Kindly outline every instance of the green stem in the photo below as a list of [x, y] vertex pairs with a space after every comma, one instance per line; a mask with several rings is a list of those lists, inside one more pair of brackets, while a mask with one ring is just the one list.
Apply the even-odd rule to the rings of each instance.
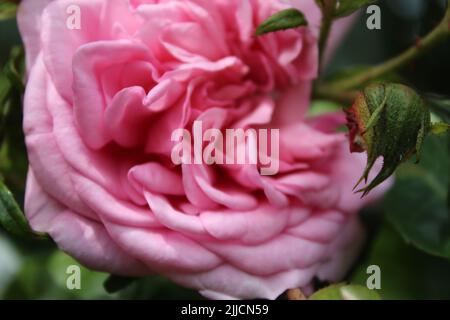
[[323, 64], [323, 59], [324, 53], [326, 49], [328, 40], [332, 25], [333, 25], [334, 17], [336, 6], [336, 0], [323, 0], [322, 13], [322, 20], [320, 34], [319, 43], [320, 61], [321, 67]]
[[314, 90], [314, 98], [334, 101], [340, 103], [344, 105], [349, 106], [354, 102], [357, 96], [358, 92], [357, 90], [347, 90], [349, 91], [336, 90], [317, 84]]
[[450, 34], [450, 0], [448, 0], [446, 13], [439, 25], [417, 44], [398, 56], [378, 65], [342, 80], [328, 84], [323, 90], [331, 89], [337, 91], [341, 91], [359, 87], [362, 86], [370, 81], [396, 70], [406, 65], [421, 56], [425, 54], [437, 45], [449, 38]]

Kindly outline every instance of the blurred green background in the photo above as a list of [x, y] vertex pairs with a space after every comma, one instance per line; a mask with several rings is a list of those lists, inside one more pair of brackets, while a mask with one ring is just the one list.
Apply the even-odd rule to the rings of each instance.
[[[450, 164], [448, 136], [427, 139], [423, 160], [419, 166], [406, 164], [399, 171], [396, 185], [384, 202], [363, 212], [362, 216], [369, 232], [367, 244], [363, 254], [346, 280], [365, 285], [367, 277], [366, 268], [372, 264], [380, 265], [382, 273], [382, 288], [379, 292], [384, 299], [450, 299], [450, 216], [446, 202]], [[119, 293], [109, 294], [102, 288], [107, 275], [82, 268], [82, 290], [70, 290], [66, 289], [67, 267], [77, 263], [56, 248], [51, 241], [28, 241], [9, 235], [0, 228], [0, 299], [95, 299], [166, 299], [201, 298], [196, 292], [179, 287], [160, 277], [150, 277], [136, 281]], [[384, 60], [406, 49], [440, 21], [446, 1], [434, 0], [388, 0], [379, 2], [382, 9], [382, 30], [369, 31], [365, 26], [367, 15], [363, 13], [338, 51], [326, 74], [331, 75], [348, 67], [373, 64]], [[3, 179], [14, 194], [18, 202], [22, 205], [27, 163], [21, 130], [21, 104], [17, 101], [4, 119], [4, 130], [0, 132], [0, 172]], [[439, 94], [442, 102], [450, 96], [450, 44], [448, 43], [401, 71], [400, 75], [404, 82], [427, 94]], [[5, 64], [13, 47], [21, 43], [15, 20], [0, 21], [0, 66]], [[443, 120], [447, 116], [444, 104], [444, 112], [435, 114]]]

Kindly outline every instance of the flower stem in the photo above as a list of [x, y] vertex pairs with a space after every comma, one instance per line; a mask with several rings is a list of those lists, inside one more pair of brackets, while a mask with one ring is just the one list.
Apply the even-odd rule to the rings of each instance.
[[334, 15], [336, 7], [336, 0], [323, 0], [322, 13], [322, 20], [320, 34], [319, 42], [320, 62], [322, 67], [324, 53], [326, 49], [329, 36], [331, 28], [333, 24], [334, 19]]
[[424, 38], [414, 46], [410, 48], [398, 56], [378, 65], [372, 67], [368, 69], [342, 80], [326, 85], [323, 90], [332, 89], [336, 91], [341, 91], [359, 87], [362, 86], [370, 81], [378, 78], [383, 75], [387, 74], [400, 68], [406, 65], [412, 61], [425, 54], [437, 45], [449, 38], [450, 34], [450, 0], [447, 0], [447, 9], [444, 17], [437, 27]]
[[358, 92], [357, 90], [349, 90], [345, 91], [341, 90], [336, 90], [333, 88], [319, 84], [316, 84], [314, 91], [314, 98], [328, 100], [337, 102], [346, 106], [350, 106], [355, 100], [357, 96]]

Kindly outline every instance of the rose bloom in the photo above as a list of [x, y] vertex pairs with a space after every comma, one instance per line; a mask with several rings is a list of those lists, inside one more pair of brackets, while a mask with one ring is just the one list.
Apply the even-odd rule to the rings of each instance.
[[[345, 135], [335, 132], [344, 122], [344, 114], [330, 114], [313, 118], [306, 117], [312, 83], [318, 72], [317, 40], [320, 11], [312, 0], [287, 2], [275, 0], [23, 0], [17, 17], [27, 52], [27, 85], [24, 103], [24, 128], [30, 163], [25, 206], [27, 216], [33, 229], [50, 235], [60, 248], [89, 268], [125, 276], [161, 274], [210, 298], [275, 298], [288, 288], [310, 288], [314, 277], [335, 282], [342, 278], [358, 253], [363, 235], [356, 214], [366, 203], [379, 197], [386, 190], [383, 186], [363, 200], [351, 191], [364, 166], [364, 158], [349, 153]], [[260, 176], [258, 165], [174, 165], [171, 160], [171, 133], [178, 128], [191, 129], [195, 120], [201, 120], [205, 128], [280, 128], [279, 174], [272, 176]], [[255, 37], [256, 27], [271, 15], [293, 5], [299, 6], [309, 20], [309, 26]], [[71, 27], [74, 9], [79, 8], [80, 28]]]

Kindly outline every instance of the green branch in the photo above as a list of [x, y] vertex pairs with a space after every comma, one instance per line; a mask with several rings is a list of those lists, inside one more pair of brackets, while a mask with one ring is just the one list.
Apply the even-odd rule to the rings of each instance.
[[355, 100], [357, 96], [358, 92], [357, 90], [350, 90], [346, 91], [340, 90], [335, 90], [335, 89], [323, 86], [324, 85], [317, 84], [314, 89], [314, 98], [328, 100], [337, 102], [342, 104], [346, 106], [350, 106]]
[[322, 20], [320, 34], [319, 42], [320, 62], [322, 66], [323, 61], [323, 57], [326, 49], [329, 36], [331, 28], [333, 24], [336, 7], [336, 0], [323, 0], [322, 7]]
[[444, 17], [437, 27], [418, 43], [400, 55], [378, 65], [374, 66], [367, 70], [361, 72], [349, 77], [324, 86], [321, 90], [344, 91], [362, 86], [373, 80], [398, 69], [406, 65], [414, 60], [430, 51], [432, 48], [448, 39], [450, 35], [450, 0], [448, 0], [446, 13]]

